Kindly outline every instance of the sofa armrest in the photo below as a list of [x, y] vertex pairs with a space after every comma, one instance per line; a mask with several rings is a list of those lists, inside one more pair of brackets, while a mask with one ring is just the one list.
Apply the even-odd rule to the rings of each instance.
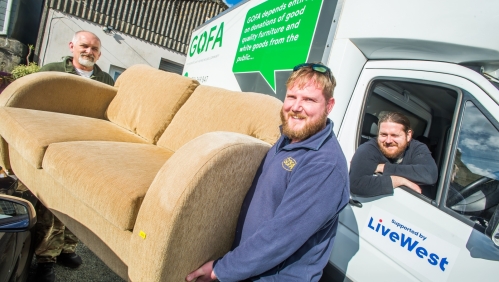
[[234, 237], [238, 217], [243, 200], [251, 184], [259, 166], [270, 146], [269, 144], [249, 136], [236, 133], [220, 132], [212, 132], [200, 136], [181, 147], [165, 164], [157, 175], [146, 195], [139, 212], [132, 236], [128, 272], [130, 281], [182, 281], [187, 274], [209, 260], [218, 258], [230, 250]]
[[25, 76], [15, 81], [6, 88], [0, 95], [0, 106], [23, 108], [71, 114], [85, 116], [94, 118], [105, 119], [107, 107], [117, 93], [117, 88], [110, 86], [106, 84], [71, 74], [59, 72], [40, 72]]

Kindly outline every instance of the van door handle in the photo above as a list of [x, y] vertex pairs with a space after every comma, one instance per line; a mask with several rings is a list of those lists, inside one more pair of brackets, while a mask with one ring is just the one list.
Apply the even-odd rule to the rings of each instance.
[[363, 207], [362, 203], [358, 201], [351, 198], [349, 200], [349, 204], [356, 207], [361, 208]]

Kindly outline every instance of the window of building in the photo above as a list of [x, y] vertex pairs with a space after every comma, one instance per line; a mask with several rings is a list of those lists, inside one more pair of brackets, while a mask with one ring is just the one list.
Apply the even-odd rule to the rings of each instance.
[[183, 68], [184, 66], [183, 65], [166, 59], [162, 58], [159, 67], [159, 69], [170, 72], [175, 73], [182, 75]]
[[111, 77], [112, 77], [115, 82], [121, 74], [122, 73], [125, 71], [125, 68], [118, 67], [113, 65], [110, 65], [110, 68], [109, 73]]

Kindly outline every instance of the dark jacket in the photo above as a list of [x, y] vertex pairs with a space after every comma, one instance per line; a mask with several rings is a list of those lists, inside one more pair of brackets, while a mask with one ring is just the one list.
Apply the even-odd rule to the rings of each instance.
[[349, 198], [348, 170], [345, 157], [332, 130], [332, 123], [329, 119], [326, 128], [307, 139], [297, 143], [290, 144], [289, 139], [282, 136], [266, 155], [244, 200], [239, 217], [236, 234], [232, 250], [215, 263], [214, 271], [221, 282], [238, 281], [247, 279], [260, 281], [318, 281], [329, 258], [336, 233], [338, 222], [338, 214], [347, 203]]
[[[350, 184], [352, 194], [365, 197], [370, 197], [389, 194], [393, 194], [393, 187], [390, 175], [403, 177], [419, 185], [431, 185], [436, 183], [438, 175], [438, 170], [429, 150], [426, 145], [414, 139], [410, 141], [409, 145], [404, 154], [402, 162], [398, 164], [394, 163], [383, 155], [378, 146], [376, 139], [372, 139], [358, 147], [352, 159], [350, 169]], [[382, 175], [373, 175], [378, 164], [385, 164]]]
[[[69, 56], [63, 58], [62, 62], [56, 62], [47, 64], [42, 67], [39, 71], [51, 71], [64, 72], [73, 74], [78, 75], [72, 63], [73, 57]], [[95, 64], [93, 68], [93, 73], [90, 78], [97, 81], [105, 83], [109, 85], [114, 86], [114, 81], [108, 73], [104, 72]]]

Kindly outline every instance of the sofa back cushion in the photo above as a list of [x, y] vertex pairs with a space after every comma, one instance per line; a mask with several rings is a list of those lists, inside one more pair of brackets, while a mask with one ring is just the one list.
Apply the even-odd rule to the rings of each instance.
[[196, 80], [191, 79], [176, 74], [163, 71], [144, 65], [135, 65], [126, 70], [118, 79], [115, 85], [118, 89], [116, 96], [110, 104], [107, 111], [107, 117], [110, 121], [135, 133], [147, 140], [150, 143], [155, 144], [165, 129], [170, 123], [173, 117], [199, 84]]
[[161, 137], [157, 144], [162, 147], [175, 151], [191, 140], [205, 133], [216, 131], [224, 131], [240, 133], [254, 137], [271, 144], [275, 143], [280, 136], [279, 127], [281, 123], [279, 113], [282, 107], [282, 101], [268, 95], [244, 92], [237, 92], [215, 87], [200, 85], [194, 92], [188, 100], [177, 113], [170, 124]]

